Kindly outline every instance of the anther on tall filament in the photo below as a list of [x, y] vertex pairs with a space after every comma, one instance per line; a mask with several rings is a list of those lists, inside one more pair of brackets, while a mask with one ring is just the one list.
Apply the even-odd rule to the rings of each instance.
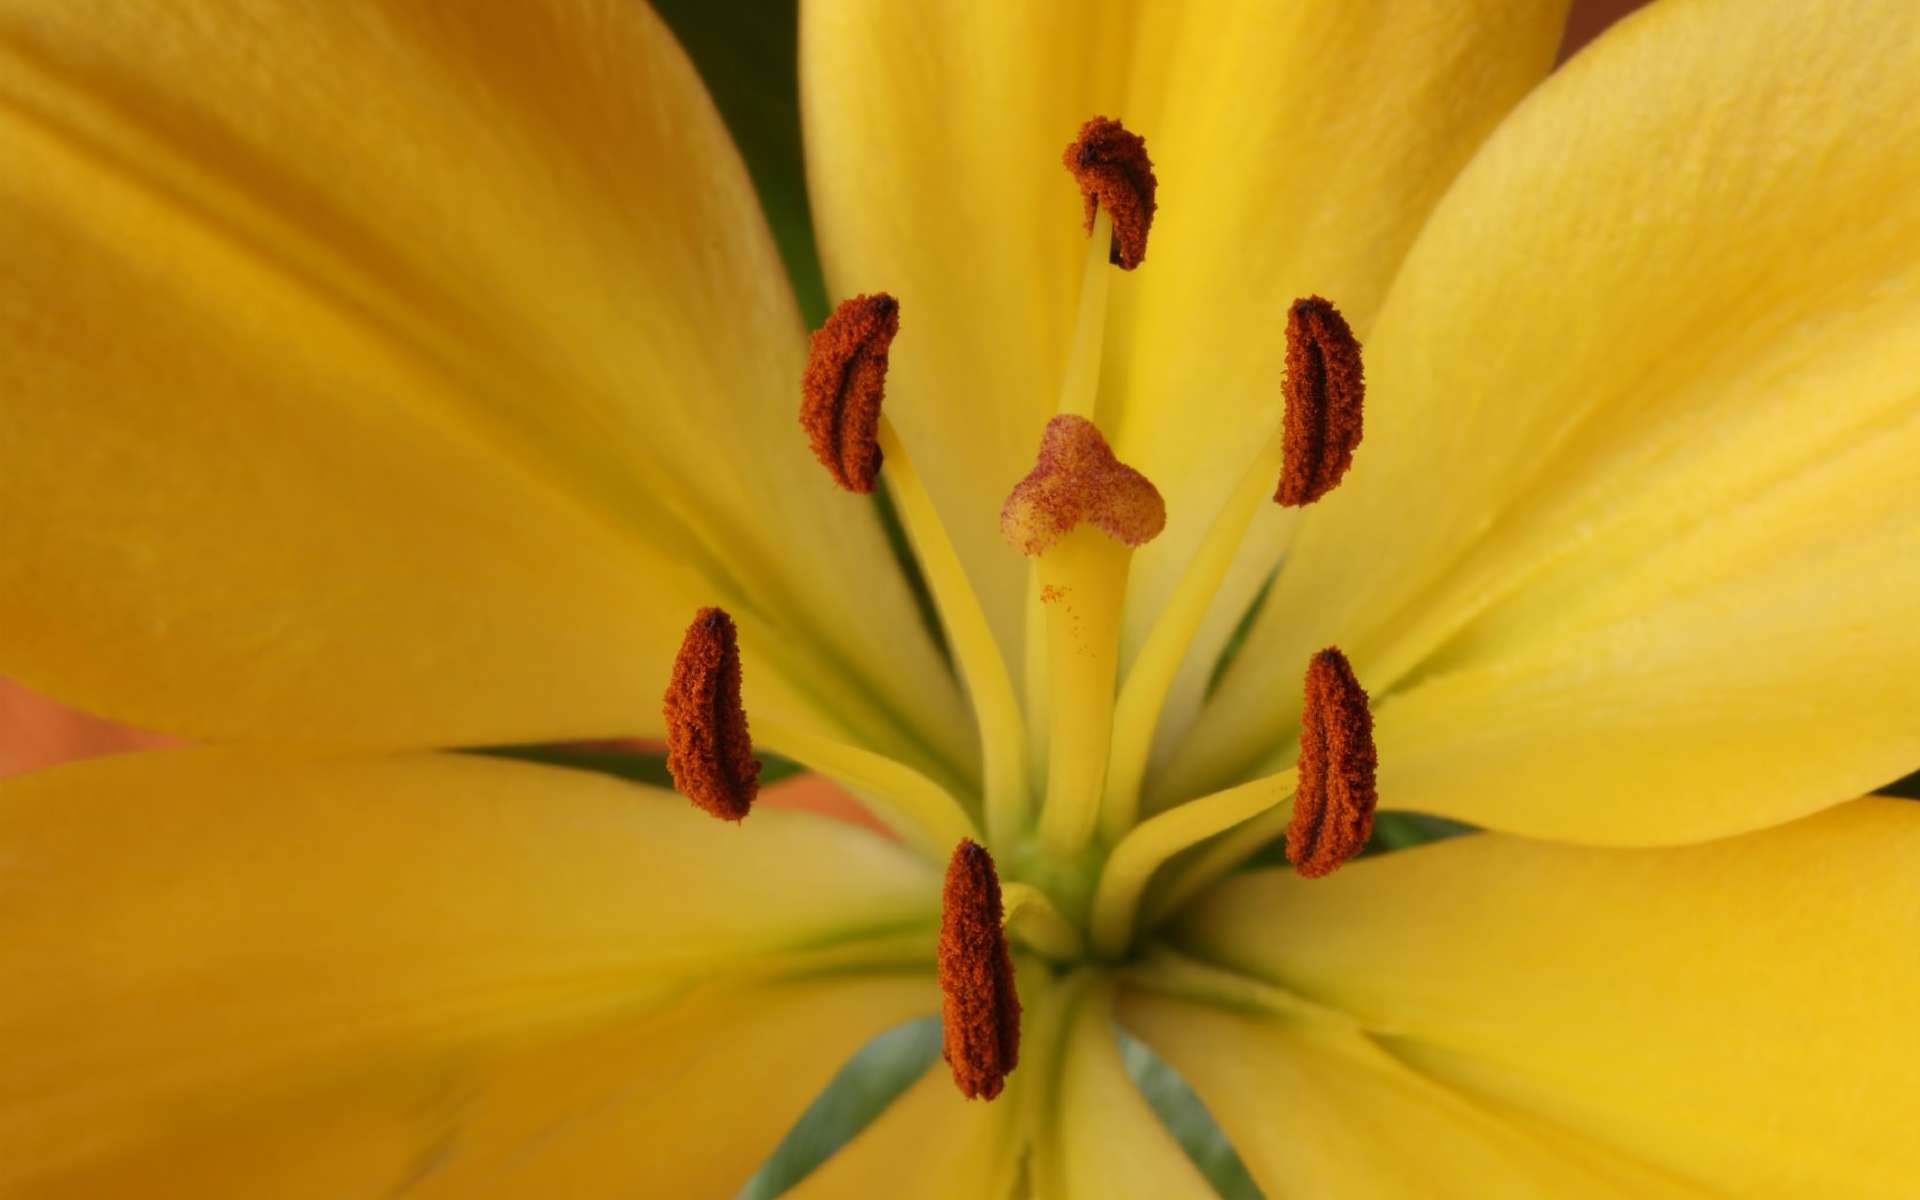
[[811, 338], [808, 358], [803, 374], [800, 419], [809, 436], [814, 453], [842, 488], [862, 495], [874, 492], [882, 460], [877, 434], [891, 342], [899, 330], [898, 302], [886, 293], [861, 294], [841, 303]]
[[752, 756], [748, 725], [741, 698], [741, 666], [736, 627], [726, 611], [713, 606], [701, 609], [683, 639], [664, 700], [668, 747], [667, 766], [677, 789], [695, 804], [717, 818], [738, 822], [747, 815], [758, 791], [761, 763]]
[[1329, 301], [1313, 295], [1291, 305], [1287, 326], [1283, 461], [1282, 474], [1273, 500], [1286, 507], [1313, 503], [1337, 486], [1351, 465], [1354, 451], [1361, 440], [1364, 388], [1361, 349], [1347, 322]]
[[1116, 121], [1103, 116], [1088, 120], [1063, 155], [1064, 166], [1075, 176], [1084, 198], [1086, 231], [1093, 232], [1097, 210], [1104, 208], [1114, 224], [1109, 261], [1125, 270], [1134, 270], [1144, 259], [1150, 226], [1155, 212], [1157, 180], [1143, 140]]
[[1096, 425], [1083, 417], [1064, 413], [1051, 419], [1045, 428], [1034, 469], [1013, 488], [1002, 508], [1001, 532], [1009, 545], [1029, 556], [1041, 554], [1083, 521], [1091, 522], [1118, 541], [1137, 548], [1160, 533], [1166, 522], [1165, 504], [1156, 487], [1142, 473], [1118, 461]]
[[938, 975], [943, 994], [944, 1054], [959, 1090], [968, 1098], [996, 1098], [1018, 1062], [1021, 1008], [1014, 985], [1014, 971], [1003, 927], [1002, 895], [994, 862], [987, 849], [966, 838], [955, 848], [945, 877], [942, 926], [938, 949]]
[[1302, 736], [1293, 813], [1286, 835], [1286, 855], [1303, 877], [1318, 878], [1329, 874], [1363, 850], [1371, 833], [1377, 800], [1376, 781], [1377, 760], [1369, 702], [1342, 651], [1330, 647], [1312, 656], [1306, 673]]

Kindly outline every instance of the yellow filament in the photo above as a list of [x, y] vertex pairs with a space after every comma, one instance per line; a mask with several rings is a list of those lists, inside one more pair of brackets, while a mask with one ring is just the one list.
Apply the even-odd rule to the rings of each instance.
[[1084, 957], [1085, 945], [1079, 931], [1061, 915], [1045, 892], [1031, 885], [1018, 882], [1002, 882], [1003, 925], [1011, 935], [1042, 956], [1058, 963], [1074, 963]]
[[1104, 840], [1115, 842], [1137, 819], [1141, 786], [1155, 730], [1179, 667], [1219, 588], [1231, 568], [1249, 526], [1271, 494], [1281, 464], [1282, 434], [1277, 429], [1235, 486], [1153, 626], [1133, 664], [1115, 706], [1113, 740], [1102, 808], [1101, 831]]
[[1090, 934], [1095, 953], [1105, 958], [1121, 957], [1133, 940], [1140, 898], [1155, 871], [1178, 853], [1283, 803], [1293, 792], [1293, 771], [1278, 774], [1180, 805], [1135, 827], [1116, 845], [1103, 870], [1091, 909]]
[[1284, 790], [1287, 802], [1256, 815], [1189, 860], [1174, 867], [1146, 905], [1145, 921], [1150, 925], [1157, 923], [1236, 867], [1258, 850], [1284, 833], [1292, 817], [1293, 805], [1291, 801], [1298, 769], [1290, 767], [1255, 782], [1270, 783]]
[[1082, 288], [1075, 330], [1065, 378], [1060, 396], [1058, 412], [1093, 419], [1096, 402], [1106, 320], [1112, 232], [1112, 221], [1105, 208], [1097, 211], [1084, 262]]
[[886, 475], [902, 520], [915, 549], [972, 700], [982, 744], [986, 823], [993, 843], [1004, 845], [1027, 828], [1032, 818], [1028, 774], [1026, 733], [1009, 673], [982, 608], [956, 552], [900, 438], [883, 412], [879, 420], [878, 434]]
[[1097, 824], [1110, 745], [1120, 622], [1132, 549], [1089, 523], [1074, 528], [1036, 559], [1047, 632], [1047, 661], [1050, 716], [1047, 787], [1039, 824], [1042, 860], [1057, 865], [1070, 861], [1089, 845]]
[[874, 816], [904, 840], [939, 860], [945, 858], [962, 839], [978, 839], [978, 831], [971, 817], [954, 797], [937, 783], [886, 756], [838, 742], [764, 717], [753, 717], [751, 727], [754, 744], [786, 757], [830, 778], [858, 794]]

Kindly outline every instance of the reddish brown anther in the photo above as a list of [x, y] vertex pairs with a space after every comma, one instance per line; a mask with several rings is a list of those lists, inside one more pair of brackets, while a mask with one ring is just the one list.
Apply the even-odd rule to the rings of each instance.
[[995, 1099], [1018, 1062], [1021, 1008], [1015, 988], [1013, 966], [1003, 928], [1002, 896], [994, 862], [988, 850], [969, 839], [963, 839], [953, 852], [945, 878], [942, 925], [938, 949], [938, 978], [943, 992], [944, 1054], [958, 1088], [968, 1098]]
[[1316, 501], [1337, 486], [1351, 465], [1355, 449], [1361, 441], [1364, 382], [1360, 347], [1348, 324], [1331, 303], [1316, 295], [1294, 302], [1287, 323], [1283, 466], [1274, 501], [1284, 506], [1302, 506]]
[[1080, 523], [1088, 520], [1117, 540], [1136, 548], [1158, 535], [1165, 526], [1166, 506], [1156, 487], [1141, 473], [1117, 460], [1095, 424], [1078, 415], [1062, 414], [1051, 419], [1044, 431], [1034, 469], [1011, 491], [1001, 513], [1001, 532], [1009, 545], [1029, 556], [1043, 553]]
[[741, 698], [741, 664], [735, 624], [722, 608], [702, 608], [683, 638], [664, 701], [668, 749], [667, 766], [677, 789], [696, 805], [719, 819], [738, 821], [746, 817], [757, 794], [761, 763], [752, 756], [748, 725]]
[[1314, 655], [1306, 672], [1302, 736], [1293, 814], [1286, 835], [1286, 855], [1303, 877], [1318, 878], [1329, 874], [1363, 850], [1371, 834], [1377, 796], [1375, 779], [1377, 763], [1368, 698], [1340, 649], [1330, 647]]
[[882, 461], [877, 434], [891, 342], [899, 330], [898, 301], [884, 292], [843, 301], [812, 338], [802, 381], [801, 423], [808, 433], [814, 453], [841, 487], [863, 495], [874, 492]]
[[1093, 231], [1097, 209], [1105, 208], [1114, 224], [1109, 261], [1125, 270], [1134, 270], [1144, 259], [1150, 227], [1156, 208], [1157, 180], [1142, 137], [1128, 131], [1119, 122], [1103, 116], [1091, 119], [1081, 127], [1078, 138], [1067, 147], [1062, 160], [1079, 184], [1083, 197], [1087, 232]]

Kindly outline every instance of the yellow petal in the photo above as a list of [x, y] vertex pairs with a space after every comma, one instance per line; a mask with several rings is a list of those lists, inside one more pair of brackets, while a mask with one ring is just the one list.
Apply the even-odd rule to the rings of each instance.
[[[1355, 1015], [1379, 1045], [1422, 1077], [1492, 1117], [1571, 1150], [1583, 1145], [1684, 1185], [1725, 1195], [1903, 1195], [1920, 1175], [1920, 1146], [1910, 1134], [1920, 1116], [1920, 1044], [1909, 1033], [1920, 998], [1920, 907], [1911, 881], [1920, 873], [1920, 805], [1871, 797], [1774, 829], [1691, 847], [1632, 850], [1581, 848], [1483, 834], [1354, 864], [1322, 882], [1267, 871], [1230, 880], [1183, 918], [1176, 938], [1192, 953]], [[1243, 1083], [1210, 1092], [1208, 1078], [1231, 1080], [1233, 1068], [1156, 1040], [1232, 1131], [1235, 1118], [1220, 1097], [1251, 1094]]]
[[[1487, 0], [1427, 7], [1385, 2], [1330, 5], [1241, 2], [1187, 9], [1188, 19], [1163, 45], [1164, 92], [1129, 95], [1129, 114], [1141, 110], [1163, 197], [1146, 266], [1115, 280], [1112, 381], [1100, 404], [1117, 455], [1152, 478], [1168, 498], [1168, 529], [1139, 553], [1129, 593], [1128, 653], [1143, 637], [1242, 471], [1280, 423], [1287, 309], [1295, 299], [1317, 294], [1333, 299], [1364, 340], [1403, 257], [1445, 189], [1494, 126], [1551, 68], [1567, 6], [1562, 0]], [[1260, 524], [1242, 555], [1241, 589], [1224, 597], [1194, 657], [1206, 678], [1223, 642], [1284, 549], [1294, 522], [1278, 512]]]
[[1920, 583], [1920, 491], [1908, 482], [1920, 442], [1920, 233], [1911, 208], [1887, 200], [1920, 191], [1920, 10], [1895, 2], [1846, 7], [1697, 0], [1651, 8], [1592, 47], [1523, 106], [1463, 175], [1410, 257], [1368, 344], [1368, 434], [1345, 485], [1310, 515], [1261, 620], [1166, 789], [1196, 793], [1287, 741], [1299, 704], [1287, 665], [1332, 642], [1346, 648], [1379, 706], [1383, 802], [1542, 836], [1637, 844], [1703, 838], [1790, 818], [1870, 789], [1920, 762], [1920, 626], [1909, 615]]
[[1671, 1178], [1586, 1149], [1585, 1161], [1524, 1128], [1488, 1115], [1384, 1054], [1329, 1048], [1319, 1032], [1282, 1019], [1136, 992], [1124, 998], [1119, 1011], [1125, 1024], [1177, 1068], [1198, 1091], [1267, 1196], [1645, 1196], [1683, 1193]]
[[844, 1148], [786, 1193], [797, 1198], [894, 1200], [898, 1197], [965, 1200], [1015, 1195], [1025, 1141], [1016, 1097], [1020, 1094], [1017, 1073], [1000, 1097], [992, 1102], [968, 1101], [957, 1091], [947, 1064], [937, 1063]]
[[738, 827], [710, 819], [677, 797], [580, 773], [462, 757], [307, 761], [259, 752], [183, 751], [100, 761], [9, 781], [0, 813], [7, 855], [0, 925], [8, 987], [0, 995], [0, 1158], [9, 1194], [329, 1194], [400, 1191], [732, 1193], [848, 1055], [873, 1034], [937, 1005], [929, 968], [938, 901], [938, 871], [862, 829], [806, 815], [761, 811]]
[[1147, 576], [1136, 642], [1235, 477], [1278, 422], [1284, 304], [1320, 288], [1366, 323], [1426, 212], [1477, 142], [1550, 64], [1564, 3], [1476, 3], [1418, 16], [1379, 3], [1339, 8], [1242, 3], [1205, 10], [1083, 3], [935, 6], [875, 2], [807, 5], [802, 14], [802, 82], [811, 184], [825, 270], [836, 293], [887, 288], [902, 299], [904, 329], [892, 352], [888, 410], [950, 528], [1010, 659], [1017, 661], [1027, 568], [999, 542], [995, 519], [1008, 488], [1027, 471], [1041, 427], [1056, 407], [1074, 324], [1084, 243], [1079, 195], [1059, 156], [1086, 118], [1110, 114], [1146, 137], [1160, 182], [1160, 208], [1145, 265], [1112, 283], [1115, 309], [1099, 411], [1124, 459], [1146, 471], [1169, 497], [1170, 528], [1135, 577]]
[[1035, 1195], [1070, 1197], [1209, 1197], [1214, 1192], [1147, 1104], [1127, 1074], [1114, 1033], [1113, 989], [1109, 980], [1095, 980], [1076, 998], [1058, 1052], [1054, 1097], [1042, 1114], [1032, 1158]]
[[0, 332], [7, 367], [0, 483], [7, 669], [83, 707], [197, 737], [410, 746], [658, 733], [657, 697], [680, 632], [699, 603], [723, 603], [741, 617], [767, 700], [800, 720], [833, 710], [880, 750], [931, 742], [931, 754], [965, 760], [958, 709], [867, 506], [832, 492], [793, 424], [803, 333], [746, 176], [689, 63], [645, 5], [612, 1], [502, 9], [358, 0], [247, 13], [211, 1], [138, 8], [106, 21], [55, 0], [0, 18], [0, 239], [8, 247]]

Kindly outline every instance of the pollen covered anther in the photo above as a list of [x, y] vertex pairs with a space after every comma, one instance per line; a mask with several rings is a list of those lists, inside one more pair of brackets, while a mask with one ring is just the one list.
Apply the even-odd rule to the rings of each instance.
[[1377, 760], [1368, 696], [1359, 684], [1343, 652], [1330, 647], [1312, 656], [1306, 673], [1301, 742], [1294, 809], [1286, 835], [1286, 855], [1303, 877], [1319, 878], [1332, 872], [1363, 850], [1371, 834], [1377, 800], [1376, 781]]
[[1143, 140], [1116, 121], [1101, 115], [1086, 122], [1063, 155], [1063, 162], [1079, 184], [1084, 200], [1086, 230], [1093, 232], [1097, 210], [1104, 208], [1113, 222], [1110, 262], [1131, 272], [1143, 261], [1156, 204], [1157, 180]]
[[882, 462], [878, 431], [890, 346], [899, 329], [899, 303], [887, 293], [857, 296], [841, 303], [812, 337], [803, 376], [800, 421], [809, 436], [813, 452], [842, 488], [862, 495], [874, 492]]
[[1117, 541], [1136, 548], [1161, 533], [1167, 516], [1164, 501], [1156, 487], [1140, 472], [1118, 461], [1096, 425], [1083, 417], [1064, 413], [1051, 419], [1045, 428], [1034, 469], [1014, 487], [1001, 509], [1002, 538], [1012, 547], [1029, 556], [1041, 554], [1083, 521], [1091, 522]]
[[1364, 381], [1360, 346], [1344, 318], [1331, 303], [1316, 295], [1295, 301], [1288, 315], [1282, 474], [1273, 500], [1284, 506], [1302, 506], [1315, 502], [1337, 486], [1352, 463], [1353, 453], [1361, 440]]
[[746, 715], [741, 698], [741, 662], [735, 625], [725, 610], [713, 607], [701, 609], [683, 639], [664, 700], [668, 747], [667, 766], [677, 789], [697, 806], [718, 818], [737, 822], [747, 815], [758, 791], [761, 763], [753, 757]]
[[1003, 904], [996, 867], [988, 850], [966, 838], [954, 849], [945, 878], [942, 925], [938, 949], [938, 977], [943, 994], [944, 1054], [959, 1090], [968, 1098], [996, 1098], [1018, 1062], [1021, 1008], [1015, 988], [1013, 967], [1003, 926]]

